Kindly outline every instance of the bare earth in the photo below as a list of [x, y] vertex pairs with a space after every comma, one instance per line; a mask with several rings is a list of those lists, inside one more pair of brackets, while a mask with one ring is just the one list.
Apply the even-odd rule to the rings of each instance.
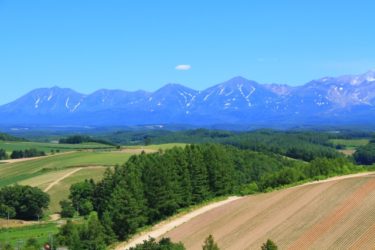
[[163, 222], [154, 226], [151, 231], [143, 233], [137, 235], [132, 239], [119, 245], [114, 249], [118, 250], [123, 249], [127, 249], [133, 247], [137, 244], [141, 243], [145, 240], [150, 239], [148, 237], [157, 238], [176, 227], [177, 227], [197, 216], [202, 214], [210, 210], [223, 205], [231, 202], [240, 198], [241, 197], [231, 197], [225, 200], [205, 206], [187, 214], [177, 218], [171, 221]]
[[171, 238], [174, 242], [182, 241], [187, 249], [201, 249], [204, 240], [209, 234], [213, 235], [221, 249], [258, 249], [269, 238], [276, 242], [280, 249], [374, 249], [375, 245], [375, 175], [370, 173], [360, 174], [338, 177], [318, 182], [311, 183], [270, 193], [248, 196], [217, 207], [197, 216], [189, 221], [163, 235]]
[[134, 154], [141, 154], [142, 152], [149, 153], [154, 153], [159, 151], [154, 149], [149, 149], [145, 148], [147, 149], [137, 148], [127, 148], [123, 149], [117, 152], [120, 152]]
[[27, 221], [11, 219], [9, 220], [0, 218], [0, 229], [6, 228], [10, 228], [21, 227], [35, 224], [38, 222], [32, 221]]

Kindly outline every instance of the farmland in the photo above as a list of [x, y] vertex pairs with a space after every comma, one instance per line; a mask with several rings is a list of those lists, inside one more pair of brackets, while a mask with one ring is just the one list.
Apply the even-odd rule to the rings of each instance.
[[224, 249], [259, 249], [263, 242], [270, 238], [282, 249], [346, 249], [350, 247], [354, 249], [368, 249], [374, 246], [375, 200], [375, 176], [372, 174], [350, 178], [340, 178], [309, 185], [304, 185], [275, 192], [245, 197], [217, 208], [198, 216], [186, 223], [172, 230], [165, 235], [175, 241], [182, 241], [187, 249], [201, 249], [201, 245], [207, 235], [212, 234], [220, 247]]
[[22, 150], [26, 148], [36, 148], [40, 150], [60, 150], [60, 153], [43, 157], [15, 160], [4, 161], [0, 166], [0, 187], [15, 184], [36, 186], [50, 194], [51, 200], [49, 211], [51, 213], [60, 212], [59, 201], [68, 197], [70, 186], [85, 179], [93, 179], [97, 181], [101, 179], [106, 169], [113, 166], [125, 163], [131, 155], [140, 153], [144, 150], [146, 152], [156, 152], [159, 148], [166, 149], [176, 146], [182, 146], [185, 144], [175, 144], [153, 145], [142, 147], [132, 147], [116, 150], [112, 147], [106, 145], [95, 143], [89, 143], [73, 145], [69, 144], [40, 143], [36, 142], [8, 142], [0, 141], [0, 148], [4, 148], [8, 151], [15, 150]]
[[0, 174], [2, 177], [0, 181], [0, 187], [6, 185], [22, 182], [28, 179], [47, 174], [51, 174], [50, 171], [60, 171], [64, 169], [77, 167], [98, 166], [113, 166], [117, 164], [123, 164], [132, 155], [128, 153], [122, 153], [115, 151], [105, 151], [103, 152], [71, 152], [53, 155], [53, 156], [42, 157], [37, 159], [32, 159], [25, 161], [2, 164], [0, 168]]

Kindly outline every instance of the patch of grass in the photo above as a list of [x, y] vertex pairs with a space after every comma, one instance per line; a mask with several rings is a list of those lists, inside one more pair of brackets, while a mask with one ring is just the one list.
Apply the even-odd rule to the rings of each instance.
[[19, 244], [21, 244], [21, 240], [25, 244], [28, 238], [32, 238], [36, 239], [40, 244], [42, 244], [48, 241], [50, 235], [56, 234], [58, 232], [57, 223], [40, 223], [42, 224], [27, 226], [20, 227], [5, 229], [0, 229], [0, 242], [3, 243], [8, 242], [15, 247]]
[[331, 142], [335, 145], [343, 145], [347, 148], [345, 149], [355, 149], [360, 146], [363, 146], [369, 143], [369, 139], [331, 139], [330, 142]]

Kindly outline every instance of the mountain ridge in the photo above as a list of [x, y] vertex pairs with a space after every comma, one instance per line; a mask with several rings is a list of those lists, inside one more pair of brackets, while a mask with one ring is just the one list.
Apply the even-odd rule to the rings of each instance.
[[83, 94], [68, 88], [55, 87], [34, 89], [11, 103], [0, 106], [0, 114], [3, 118], [0, 124], [17, 124], [21, 125], [34, 124], [65, 125], [130, 125], [180, 123], [180, 124], [209, 125], [222, 123], [239, 124], [268, 124], [273, 122], [301, 124], [328, 123], [336, 123], [375, 122], [375, 71], [371, 70], [361, 75], [348, 75], [336, 77], [323, 77], [299, 86], [291, 86], [284, 84], [263, 84], [238, 76], [203, 90], [195, 90], [180, 84], [174, 83], [167, 84], [152, 93], [142, 90], [132, 91], [104, 89], [100, 89], [90, 94]]

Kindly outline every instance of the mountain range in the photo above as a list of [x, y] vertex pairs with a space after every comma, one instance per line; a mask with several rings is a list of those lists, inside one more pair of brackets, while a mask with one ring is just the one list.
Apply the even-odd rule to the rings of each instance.
[[375, 71], [370, 71], [364, 74], [335, 77], [326, 77], [311, 81], [301, 86], [292, 86], [280, 84], [262, 84], [240, 77], [235, 77], [225, 82], [216, 85], [202, 91], [198, 91], [179, 84], [168, 84], [154, 92], [139, 91], [131, 92], [120, 90], [114, 90], [102, 89], [88, 95], [79, 93], [71, 89], [57, 87], [36, 89], [10, 103], [0, 106], [1, 125], [23, 125], [88, 126], [115, 126], [157, 124], [185, 124], [202, 126], [217, 124], [244, 124], [274, 127], [284, 124], [294, 125], [303, 124], [352, 124], [375, 123]]

